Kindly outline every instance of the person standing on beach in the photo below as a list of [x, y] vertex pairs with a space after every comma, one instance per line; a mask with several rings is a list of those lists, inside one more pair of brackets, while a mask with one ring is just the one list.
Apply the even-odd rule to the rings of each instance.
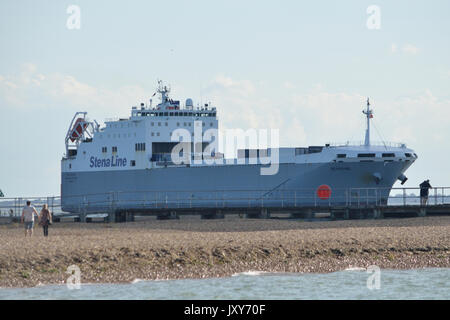
[[40, 224], [43, 228], [43, 232], [45, 237], [49, 236], [48, 235], [48, 227], [51, 223], [52, 219], [52, 215], [50, 211], [48, 209], [48, 205], [46, 204], [44, 204], [39, 216], [39, 226]]
[[421, 205], [424, 206], [426, 205], [428, 199], [429, 189], [433, 187], [429, 184], [429, 180], [426, 180], [420, 184], [420, 191]]
[[22, 212], [21, 221], [23, 223], [25, 223], [25, 238], [29, 232], [31, 238], [33, 233], [34, 221], [34, 216], [38, 217], [38, 214], [35, 208], [32, 206], [30, 201], [27, 201], [26, 205]]

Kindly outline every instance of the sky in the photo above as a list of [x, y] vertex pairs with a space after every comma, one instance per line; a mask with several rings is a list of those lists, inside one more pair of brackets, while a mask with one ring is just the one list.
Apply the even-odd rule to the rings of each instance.
[[[433, 186], [450, 186], [450, 171], [447, 163], [450, 156], [450, 34], [450, 1], [255, 1], [251, 0], [165, 1], [49, 1], [1, 0], [0, 9], [0, 188], [7, 197], [56, 196], [60, 194], [60, 162], [65, 150], [64, 138], [75, 111], [87, 111], [90, 118], [102, 123], [106, 118], [129, 116], [131, 106], [147, 101], [155, 91], [158, 78], [171, 85], [171, 97], [183, 101], [190, 97], [197, 103], [211, 102], [218, 110], [220, 130], [235, 128], [279, 129], [281, 146], [292, 147], [324, 144], [330, 142], [359, 141], [364, 139], [365, 119], [361, 112], [369, 96], [374, 112], [372, 140], [404, 142], [418, 154], [419, 158], [405, 174], [410, 178], [404, 186], [415, 187], [427, 177]], [[73, 4], [79, 8], [79, 20], [75, 20], [74, 11], [68, 10]]]

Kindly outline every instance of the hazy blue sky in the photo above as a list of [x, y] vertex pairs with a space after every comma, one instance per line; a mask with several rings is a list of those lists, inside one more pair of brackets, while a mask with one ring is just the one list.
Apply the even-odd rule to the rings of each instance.
[[[63, 154], [65, 133], [75, 111], [88, 111], [91, 118], [101, 121], [108, 117], [128, 116], [132, 105], [149, 100], [159, 78], [171, 84], [173, 97], [182, 100], [191, 97], [195, 102], [210, 101], [219, 109], [220, 128], [279, 128], [281, 146], [317, 145], [332, 141], [362, 140], [364, 136], [364, 119], [361, 112], [367, 96], [371, 97], [375, 114], [374, 123], [384, 140], [405, 142], [418, 153], [420, 159], [406, 172], [409, 179], [406, 186], [415, 186], [425, 178], [430, 178], [432, 185], [450, 185], [449, 157], [450, 117], [450, 36], [449, 1], [185, 1], [17, 1], [1, 0], [0, 5], [0, 185], [6, 196], [60, 195], [60, 161]], [[81, 9], [81, 29], [67, 29], [67, 8], [73, 4]], [[380, 9], [380, 29], [369, 29], [367, 7], [377, 5]], [[374, 129], [372, 138], [382, 140]]]

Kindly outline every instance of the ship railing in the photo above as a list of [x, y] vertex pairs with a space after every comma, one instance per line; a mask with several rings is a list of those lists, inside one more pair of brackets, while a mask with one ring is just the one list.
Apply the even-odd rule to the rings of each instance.
[[[420, 205], [420, 188], [357, 188], [333, 189], [329, 197], [320, 196], [316, 189], [306, 189], [264, 190], [230, 190], [178, 191], [156, 191], [116, 192], [116, 201], [118, 205], [129, 202], [139, 203], [144, 207], [167, 208], [202, 207], [206, 204], [213, 207], [222, 207], [233, 206], [235, 202], [247, 207], [262, 207], [274, 205], [282, 207], [293, 206], [293, 207], [312, 206], [316, 207], [333, 206], [361, 207], [370, 206], [409, 206]], [[450, 204], [450, 187], [435, 187], [430, 192], [427, 203], [431, 205], [437, 205]]]
[[39, 213], [45, 203], [51, 211], [60, 212], [60, 196], [55, 196], [39, 197], [33, 196], [35, 197], [21, 197], [7, 198], [9, 197], [0, 198], [0, 217], [20, 218], [22, 213], [23, 208], [26, 206], [26, 201], [31, 201], [32, 205], [36, 208], [37, 212]]
[[[405, 143], [397, 142], [377, 141], [371, 141], [370, 144], [372, 146], [377, 146], [395, 148], [405, 148], [407, 147]], [[365, 145], [365, 141], [347, 141], [343, 142], [330, 142], [326, 144], [326, 145], [334, 147], [348, 147], [355, 146], [359, 147]]]
[[[174, 209], [189, 209], [264, 208], [302, 208], [307, 207], [326, 208], [357, 208], [403, 206], [421, 206], [420, 188], [404, 188], [359, 188], [333, 189], [328, 197], [318, 193], [316, 189], [246, 190], [205, 190], [192, 192], [187, 190], [136, 191], [129, 191], [76, 195], [62, 198], [58, 196], [42, 197], [30, 197], [0, 198], [0, 217], [6, 217], [19, 219], [28, 199], [39, 212], [45, 203], [57, 218], [77, 214], [97, 214], [128, 210], [143, 211]], [[450, 206], [450, 187], [435, 187], [430, 190], [426, 205], [441, 206]]]
[[118, 117], [113, 117], [105, 118], [105, 122], [114, 122], [119, 121], [119, 117], [117, 116]]

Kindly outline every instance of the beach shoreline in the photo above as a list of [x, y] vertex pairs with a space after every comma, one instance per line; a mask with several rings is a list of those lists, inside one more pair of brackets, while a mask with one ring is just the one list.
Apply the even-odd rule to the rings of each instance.
[[450, 268], [450, 216], [370, 220], [321, 221], [240, 219], [236, 217], [217, 220], [202, 220], [197, 217], [163, 221], [154, 219], [129, 223], [57, 223], [51, 226], [48, 238], [44, 238], [40, 227], [35, 228], [33, 238], [24, 238], [23, 225], [0, 225], [0, 288], [31, 287], [38, 285], [64, 284], [70, 276], [66, 269], [73, 265], [79, 268], [81, 275], [81, 283], [129, 283], [135, 280], [155, 280], [226, 277], [252, 270], [266, 272], [294, 272], [325, 273], [345, 270], [349, 268], [366, 268], [374, 264], [382, 269]]

